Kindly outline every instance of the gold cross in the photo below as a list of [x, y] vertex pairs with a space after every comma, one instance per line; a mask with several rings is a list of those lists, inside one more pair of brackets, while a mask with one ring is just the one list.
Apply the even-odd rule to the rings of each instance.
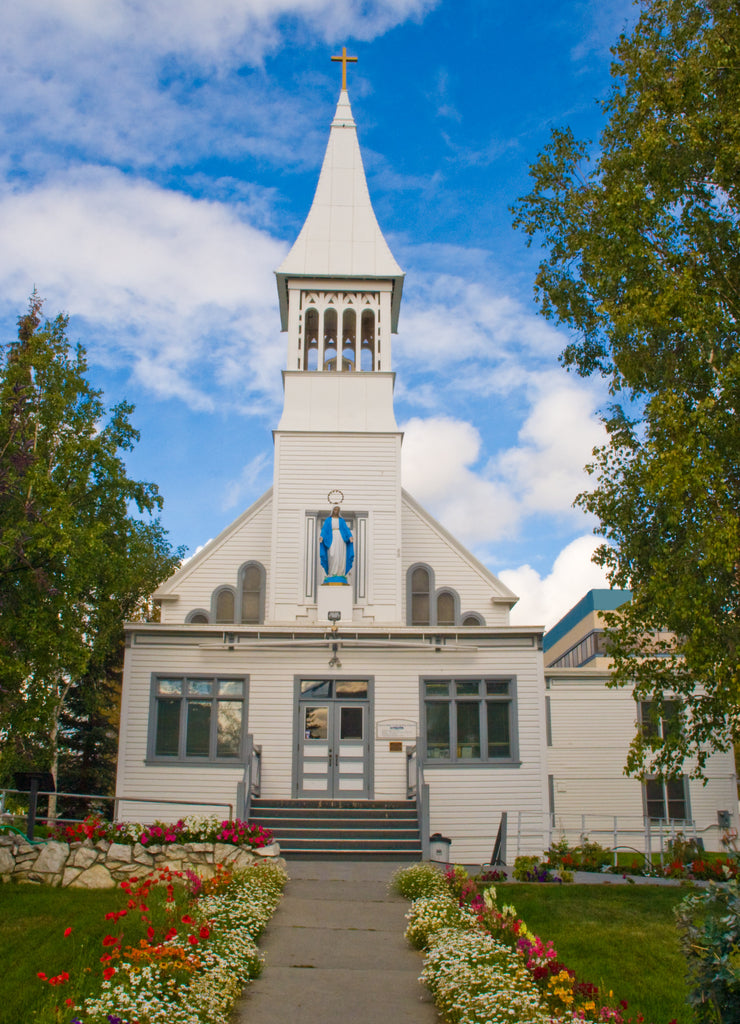
[[342, 61], [342, 90], [346, 91], [347, 86], [346, 77], [346, 66], [348, 62], [357, 62], [358, 58], [356, 57], [347, 56], [346, 51], [346, 47], [343, 47], [341, 56], [331, 56], [332, 61]]

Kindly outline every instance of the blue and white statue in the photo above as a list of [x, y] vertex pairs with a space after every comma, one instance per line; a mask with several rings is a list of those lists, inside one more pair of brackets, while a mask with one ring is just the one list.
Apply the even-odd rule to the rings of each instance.
[[354, 547], [352, 534], [346, 522], [340, 515], [340, 506], [334, 505], [331, 516], [325, 519], [321, 529], [320, 538], [320, 561], [326, 575], [324, 583], [332, 583], [347, 584], [346, 578], [352, 567], [354, 559]]

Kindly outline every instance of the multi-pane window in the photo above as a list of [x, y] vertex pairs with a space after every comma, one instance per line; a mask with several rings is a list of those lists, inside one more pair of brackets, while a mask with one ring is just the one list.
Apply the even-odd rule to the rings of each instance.
[[644, 783], [646, 817], [654, 822], [685, 821], [689, 818], [685, 775], [677, 778], [661, 780], [657, 778], [647, 778]]
[[580, 667], [598, 656], [603, 656], [605, 651], [603, 630], [596, 630], [589, 634], [577, 644], [551, 663], [549, 667], [558, 668], [565, 668]]
[[426, 568], [418, 566], [411, 572], [411, 625], [430, 625], [430, 602], [430, 573]]
[[252, 563], [243, 568], [241, 586], [241, 622], [245, 624], [257, 624], [262, 621], [264, 598], [264, 570], [257, 563]]
[[513, 693], [514, 683], [509, 679], [484, 678], [480, 679], [427, 679], [423, 683], [425, 722], [426, 760], [457, 763], [492, 762], [512, 759], [514, 755]]
[[157, 758], [196, 761], [238, 761], [243, 755], [244, 736], [245, 680], [242, 678], [159, 676], [154, 679], [154, 701], [151, 746], [151, 754]]

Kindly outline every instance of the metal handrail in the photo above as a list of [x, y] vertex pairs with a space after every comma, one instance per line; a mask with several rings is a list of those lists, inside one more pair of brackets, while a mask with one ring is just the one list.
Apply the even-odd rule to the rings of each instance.
[[175, 805], [200, 806], [207, 807], [224, 807], [228, 808], [229, 814], [229, 821], [232, 821], [234, 817], [234, 804], [231, 802], [212, 800], [200, 801], [191, 800], [182, 798], [178, 799], [150, 798], [135, 796], [115, 797], [114, 820], [118, 821], [118, 811], [120, 804], [124, 802], [147, 803]]
[[243, 777], [237, 785], [237, 816], [243, 820], [248, 820], [252, 798], [259, 798], [261, 791], [262, 745], [254, 745], [252, 736], [248, 734], [247, 741], [248, 745]]
[[407, 796], [407, 800], [415, 799], [417, 804], [417, 814], [422, 850], [422, 858], [427, 861], [430, 857], [430, 825], [429, 786], [424, 779], [423, 765], [416, 744], [406, 748]]

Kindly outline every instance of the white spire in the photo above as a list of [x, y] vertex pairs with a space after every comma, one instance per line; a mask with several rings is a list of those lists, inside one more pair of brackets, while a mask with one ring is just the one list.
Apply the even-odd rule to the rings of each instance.
[[382, 279], [393, 281], [393, 292], [391, 305], [392, 331], [396, 330], [404, 274], [395, 260], [381, 232], [371, 204], [354, 121], [346, 90], [341, 90], [314, 199], [303, 228], [288, 255], [277, 271], [277, 278], [283, 329], [287, 329], [288, 317], [287, 279], [296, 277]]

